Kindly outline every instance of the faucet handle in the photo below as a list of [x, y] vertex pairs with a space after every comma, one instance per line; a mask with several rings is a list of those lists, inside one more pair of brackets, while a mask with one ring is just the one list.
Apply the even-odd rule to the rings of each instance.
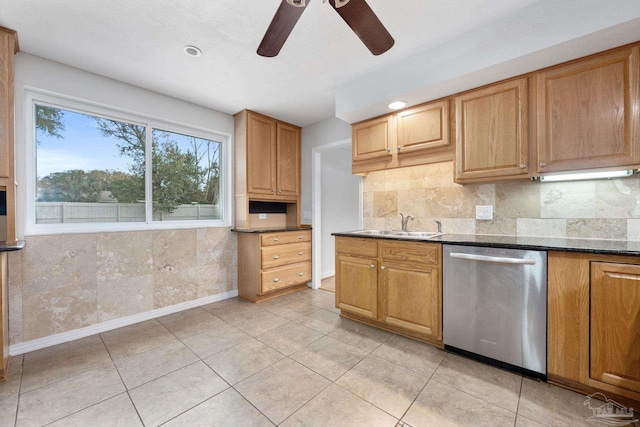
[[437, 224], [437, 229], [438, 233], [442, 233], [442, 225], [441, 221], [437, 220], [433, 221]]

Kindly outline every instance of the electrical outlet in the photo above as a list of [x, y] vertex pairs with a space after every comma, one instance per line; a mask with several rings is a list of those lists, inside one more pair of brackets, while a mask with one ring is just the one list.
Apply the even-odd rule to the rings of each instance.
[[267, 214], [265, 213], [259, 213], [258, 215], [258, 219], [262, 220], [266, 220], [267, 218]]
[[491, 205], [481, 206], [483, 205], [480, 205], [476, 206], [476, 219], [479, 220], [492, 220], [493, 218], [493, 206]]

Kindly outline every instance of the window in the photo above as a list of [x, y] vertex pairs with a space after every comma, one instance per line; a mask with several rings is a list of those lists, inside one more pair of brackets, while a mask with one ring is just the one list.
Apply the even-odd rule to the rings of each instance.
[[32, 178], [35, 204], [27, 211], [33, 222], [28, 231], [85, 231], [158, 227], [228, 225], [228, 203], [225, 199], [226, 166], [223, 155], [228, 137], [168, 123], [163, 123], [74, 102], [55, 99], [43, 95], [32, 97], [33, 113], [32, 121], [34, 140], [32, 145], [35, 169]]

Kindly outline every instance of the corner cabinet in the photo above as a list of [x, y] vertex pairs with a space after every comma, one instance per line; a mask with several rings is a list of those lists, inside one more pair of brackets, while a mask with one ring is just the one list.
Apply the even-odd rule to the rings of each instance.
[[253, 302], [257, 302], [307, 287], [306, 283], [311, 280], [311, 230], [290, 231], [264, 233], [258, 232], [238, 232], [238, 292], [240, 298]]
[[598, 391], [620, 402], [637, 406], [640, 402], [640, 257], [562, 252], [548, 252], [548, 381], [588, 394]]
[[528, 78], [524, 77], [465, 93], [455, 97], [455, 136], [456, 146], [455, 169], [455, 182], [460, 183], [526, 178], [529, 172], [528, 114]]
[[342, 237], [336, 237], [336, 306], [344, 317], [404, 335], [442, 347], [442, 309], [441, 244]]
[[640, 164], [640, 76], [640, 47], [619, 49], [536, 73], [538, 173], [632, 166]]

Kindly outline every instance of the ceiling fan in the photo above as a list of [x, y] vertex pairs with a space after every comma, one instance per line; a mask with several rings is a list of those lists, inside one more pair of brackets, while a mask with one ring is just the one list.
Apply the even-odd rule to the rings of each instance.
[[[394, 45], [394, 40], [365, 0], [329, 0], [329, 3], [351, 28], [373, 55], [379, 55], [390, 49]], [[257, 51], [258, 55], [268, 57], [274, 57], [278, 54], [306, 7], [310, 0], [282, 0], [282, 1], [273, 18]]]

